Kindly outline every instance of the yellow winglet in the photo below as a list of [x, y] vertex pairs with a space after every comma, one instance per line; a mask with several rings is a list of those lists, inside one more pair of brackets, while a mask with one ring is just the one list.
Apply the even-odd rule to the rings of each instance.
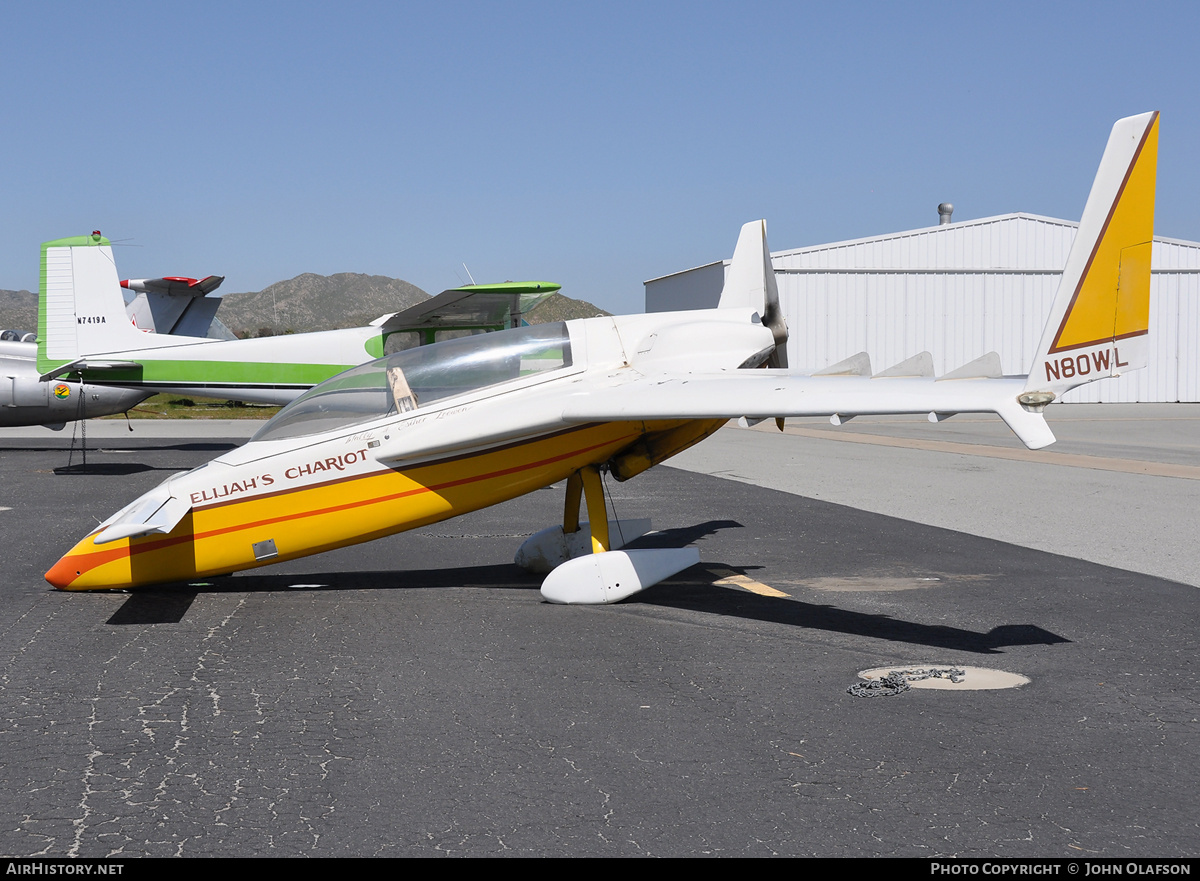
[[1087, 202], [1026, 389], [1044, 389], [1059, 394], [1075, 385], [1145, 366], [1148, 350], [1144, 339], [1149, 329], [1150, 284], [1159, 115], [1156, 111], [1116, 122]]
[[1050, 350], [1056, 352], [1148, 332], [1149, 311], [1150, 257], [1153, 229], [1158, 137], [1158, 115], [1156, 111], [1143, 135], [1111, 207], [1100, 236], [1095, 245]]

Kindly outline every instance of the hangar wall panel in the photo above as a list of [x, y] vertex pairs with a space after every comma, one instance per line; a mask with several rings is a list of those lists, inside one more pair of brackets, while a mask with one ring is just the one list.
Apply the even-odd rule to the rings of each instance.
[[1057, 277], [973, 277], [960, 274], [874, 273], [845, 272], [833, 274], [791, 274], [778, 276], [781, 302], [789, 325], [789, 362], [797, 367], [821, 367], [866, 350], [876, 370], [887, 368], [923, 350], [931, 352], [937, 372], [943, 374], [992, 350], [1001, 352], [1004, 371], [1014, 373], [1028, 372], [1057, 284]]
[[[922, 351], [930, 351], [939, 375], [993, 350], [1000, 354], [1005, 373], [1027, 374], [1031, 366], [1078, 224], [1022, 213], [772, 253], [781, 301], [790, 332], [788, 362], [798, 369], [824, 367], [865, 350], [877, 372]], [[1200, 244], [1156, 237], [1152, 255], [1150, 364], [1146, 370], [1084, 386], [1064, 396], [1067, 402], [1200, 401]], [[646, 282], [647, 311], [716, 307], [727, 264], [716, 263]]]
[[713, 263], [660, 278], [646, 283], [647, 292], [653, 287], [653, 296], [647, 293], [646, 312], [664, 312], [716, 308], [724, 282], [726, 269], [721, 260]]

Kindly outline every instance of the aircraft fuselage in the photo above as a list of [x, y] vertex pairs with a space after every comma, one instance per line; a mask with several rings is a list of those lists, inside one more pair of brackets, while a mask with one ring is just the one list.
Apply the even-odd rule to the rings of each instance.
[[[678, 314], [569, 321], [568, 364], [542, 373], [532, 357], [521, 359], [527, 375], [462, 394], [449, 394], [409, 411], [358, 421], [336, 430], [287, 438], [287, 410], [280, 413], [283, 437], [272, 436], [271, 424], [249, 443], [191, 472], [175, 475], [85, 537], [47, 573], [48, 582], [61, 589], [78, 590], [133, 587], [146, 584], [187, 581], [309, 555], [413, 529], [496, 504], [563, 480], [586, 466], [607, 463], [627, 451], [633, 458], [632, 474], [707, 436], [725, 420], [613, 421], [581, 424], [563, 419], [563, 403], [582, 376], [617, 385], [641, 375], [629, 363], [636, 345], [646, 346], [656, 327], [678, 323]], [[729, 350], [704, 355], [734, 368], [773, 343], [770, 330], [748, 322], [749, 314], [718, 315], [715, 311], [688, 316], [738, 327]], [[106, 528], [118, 529], [134, 512], [155, 509], [170, 502], [188, 510], [166, 533], [148, 533], [104, 541]], [[472, 339], [498, 342], [522, 328]], [[675, 350], [664, 340], [660, 351], [670, 358]], [[421, 349], [434, 354], [445, 343]]]
[[65, 423], [78, 419], [123, 413], [154, 393], [147, 390], [111, 387], [65, 379], [48, 382], [42, 382], [36, 365], [36, 342], [0, 342], [0, 427], [43, 425], [53, 429], [61, 429]]

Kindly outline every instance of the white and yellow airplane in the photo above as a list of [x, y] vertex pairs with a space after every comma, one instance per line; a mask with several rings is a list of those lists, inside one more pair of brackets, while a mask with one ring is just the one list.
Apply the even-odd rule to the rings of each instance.
[[[1112, 130], [1031, 371], [1027, 376], [1002, 376], [995, 352], [937, 378], [926, 352], [873, 376], [864, 356], [809, 374], [773, 368], [786, 337], [762, 221], [743, 226], [718, 309], [577, 320], [451, 340], [384, 357], [342, 373], [293, 401], [243, 446], [189, 472], [175, 475], [109, 518], [65, 554], [45, 576], [54, 587], [76, 591], [193, 580], [288, 560], [420, 527], [566, 480], [564, 521], [532, 536], [518, 552], [518, 563], [546, 572], [542, 593], [551, 602], [614, 603], [699, 561], [696, 549], [619, 550], [605, 507], [600, 472], [624, 481], [705, 438], [731, 417], [829, 416], [836, 423], [859, 414], [925, 413], [932, 421], [957, 412], [996, 412], [1030, 449], [1054, 442], [1042, 410], [1071, 387], [1146, 365], [1158, 114], [1121, 119]], [[580, 523], [580, 499], [585, 499], [589, 523]]]

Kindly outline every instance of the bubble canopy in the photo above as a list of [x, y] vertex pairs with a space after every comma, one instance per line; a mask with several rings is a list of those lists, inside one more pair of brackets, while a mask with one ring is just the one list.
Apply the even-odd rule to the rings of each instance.
[[285, 407], [252, 437], [250, 442], [276, 440], [306, 436], [388, 416], [418, 410], [440, 400], [567, 368], [572, 365], [570, 338], [565, 323], [557, 322], [453, 339], [402, 351], [347, 370], [307, 391]]

